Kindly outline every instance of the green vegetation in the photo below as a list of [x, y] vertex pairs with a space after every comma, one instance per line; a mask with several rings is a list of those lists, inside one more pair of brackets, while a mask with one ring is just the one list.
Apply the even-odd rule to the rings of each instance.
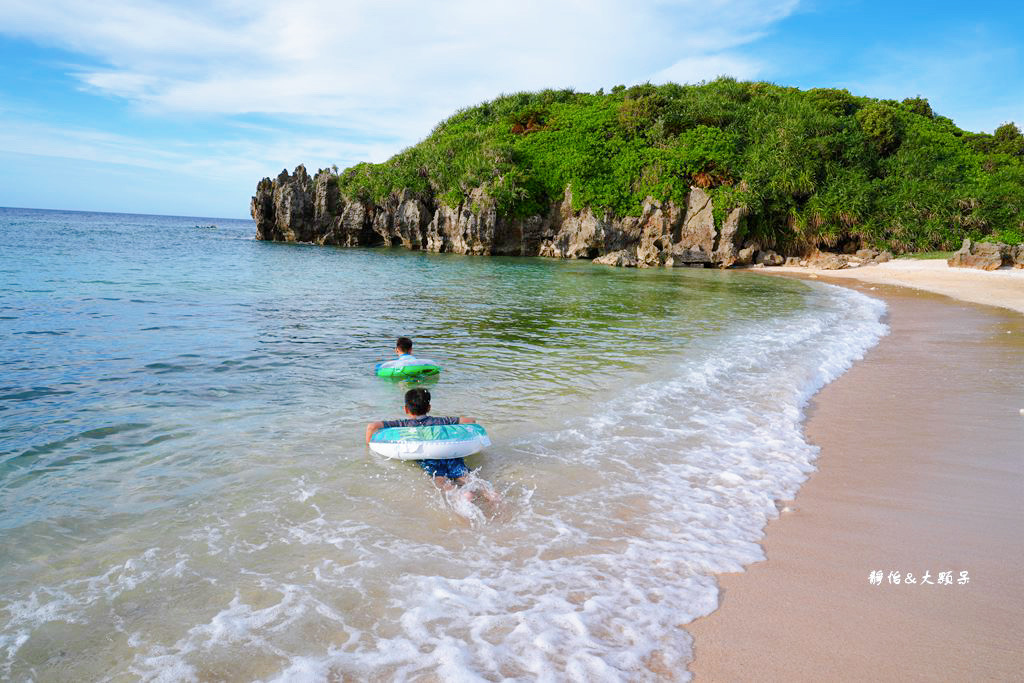
[[897, 258], [906, 259], [924, 260], [931, 259], [939, 259], [948, 260], [956, 252], [950, 251], [926, 251], [924, 252], [917, 252], [902, 254]]
[[745, 231], [767, 245], [785, 249], [832, 246], [851, 241], [901, 252], [958, 248], [963, 238], [1020, 241], [1024, 228], [1024, 135], [1010, 122], [990, 134], [965, 132], [934, 112], [926, 99], [876, 100], [833, 89], [807, 90], [722, 78], [699, 85], [644, 85], [591, 94], [567, 90], [507, 95], [459, 112], [437, 126], [425, 140], [381, 164], [360, 164], [341, 172], [337, 180], [344, 196], [377, 202], [404, 190], [456, 206], [479, 188], [503, 215], [524, 216], [543, 213], [571, 187], [574, 208], [588, 207], [621, 215], [637, 215], [646, 196], [683, 203], [691, 183], [710, 191], [718, 218], [735, 205], [748, 207]]

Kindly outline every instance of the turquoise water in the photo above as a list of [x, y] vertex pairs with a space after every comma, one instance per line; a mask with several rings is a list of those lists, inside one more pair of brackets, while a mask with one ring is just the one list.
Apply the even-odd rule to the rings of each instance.
[[[678, 625], [712, 609], [718, 596], [710, 573], [759, 559], [758, 537], [778, 498], [794, 493], [816, 453], [801, 437], [801, 409], [809, 394], [842, 371], [883, 333], [881, 304], [845, 290], [747, 274], [704, 270], [624, 270], [585, 263], [274, 244], [255, 241], [249, 221], [0, 209], [0, 569], [0, 673], [21, 680], [93, 679], [120, 675], [140, 680], [406, 678], [644, 680], [667, 666], [684, 679], [690, 639]], [[475, 415], [487, 428], [495, 445], [469, 461], [505, 498], [498, 506], [466, 504], [437, 492], [413, 464], [379, 460], [361, 442], [366, 421], [400, 415], [404, 384], [374, 378], [371, 366], [388, 357], [398, 335], [413, 336], [417, 354], [439, 361], [446, 370], [431, 386], [435, 414]]]

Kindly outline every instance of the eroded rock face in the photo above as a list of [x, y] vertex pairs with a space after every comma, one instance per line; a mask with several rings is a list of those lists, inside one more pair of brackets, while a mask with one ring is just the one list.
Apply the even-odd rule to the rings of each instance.
[[847, 258], [843, 255], [826, 252], [817, 252], [808, 259], [808, 266], [824, 270], [836, 270], [845, 268], [847, 265]]
[[598, 264], [622, 267], [636, 267], [637, 263], [635, 257], [626, 250], [618, 250], [594, 259], [593, 262]]
[[760, 251], [760, 245], [753, 242], [747, 242], [742, 249], [738, 250], [735, 260], [735, 264], [745, 266], [753, 263], [757, 253]]
[[300, 165], [291, 176], [284, 169], [275, 181], [265, 179], [258, 184], [257, 195], [252, 199], [251, 208], [252, 215], [257, 225], [257, 238], [278, 241], [311, 241], [315, 231], [314, 214], [313, 185], [304, 167]]
[[1014, 246], [1012, 253], [1012, 265], [1016, 268], [1024, 268], [1024, 243]]
[[1009, 245], [993, 243], [972, 243], [970, 239], [965, 238], [961, 248], [946, 261], [950, 267], [967, 267], [985, 270], [994, 270], [1002, 266], [1005, 260], [1008, 264], [1012, 259]]
[[764, 251], [760, 251], [755, 258], [755, 264], [767, 266], [778, 266], [783, 265], [785, 259], [782, 256], [771, 250]]
[[551, 206], [546, 214], [518, 218], [501, 216], [482, 189], [475, 189], [455, 208], [429, 198], [405, 192], [387, 198], [380, 203], [347, 199], [339, 193], [336, 176], [323, 170], [312, 180], [301, 165], [291, 175], [284, 171], [275, 179], [261, 180], [250, 205], [258, 239], [349, 246], [391, 246], [466, 254], [541, 256], [576, 259], [596, 259], [626, 266], [649, 267], [660, 266], [727, 267], [739, 262], [736, 239], [742, 232], [743, 209], [730, 210], [721, 232], [716, 229], [711, 198], [703, 189], [692, 186], [685, 207], [647, 197], [638, 216], [597, 215], [591, 208], [573, 209], [571, 188], [567, 188], [561, 201]]
[[719, 236], [718, 242], [712, 255], [712, 260], [724, 268], [731, 266], [738, 261], [738, 252], [736, 243], [739, 237], [741, 220], [745, 217], [747, 212], [745, 207], [736, 207], [731, 210], [727, 216]]

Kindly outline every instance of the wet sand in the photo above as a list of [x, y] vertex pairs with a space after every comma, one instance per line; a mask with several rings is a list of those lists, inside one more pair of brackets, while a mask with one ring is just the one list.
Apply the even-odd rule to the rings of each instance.
[[[1022, 680], [1024, 667], [1024, 414], [1024, 316], [910, 289], [857, 283], [848, 279], [841, 283], [887, 300], [890, 333], [858, 364], [816, 396], [808, 408], [807, 437], [821, 448], [816, 470], [800, 490], [792, 508], [768, 525], [763, 545], [768, 559], [740, 573], [720, 575], [720, 609], [686, 627], [694, 636], [695, 658], [690, 667], [696, 681], [891, 680]], [[952, 586], [939, 583], [939, 572], [952, 572]], [[882, 585], [872, 585], [871, 574], [883, 571]], [[901, 572], [901, 583], [890, 583], [890, 572]], [[914, 574], [915, 584], [905, 583], [907, 572]], [[932, 584], [921, 583], [926, 571]], [[961, 571], [970, 582], [960, 584]]]

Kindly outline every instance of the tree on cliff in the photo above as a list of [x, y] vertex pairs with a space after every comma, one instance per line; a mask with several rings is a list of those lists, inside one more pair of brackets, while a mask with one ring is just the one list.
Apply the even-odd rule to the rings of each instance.
[[641, 85], [592, 94], [559, 89], [508, 95], [463, 110], [437, 125], [427, 138], [380, 164], [360, 164], [336, 174], [339, 189], [345, 197], [375, 204], [403, 192], [455, 207], [464, 204], [480, 209], [470, 197], [487, 197], [501, 214], [518, 217], [543, 214], [571, 188], [573, 205], [620, 216], [637, 215], [646, 197], [682, 203], [692, 184], [710, 192], [718, 218], [732, 207], [744, 206], [748, 232], [765, 244], [788, 248], [833, 245], [848, 239], [901, 251], [954, 248], [965, 236], [974, 239], [1019, 234], [1024, 224], [1024, 137], [1012, 122], [990, 134], [966, 132], [933, 111], [927, 99], [877, 100], [834, 89], [800, 89], [722, 78], [698, 85]]

